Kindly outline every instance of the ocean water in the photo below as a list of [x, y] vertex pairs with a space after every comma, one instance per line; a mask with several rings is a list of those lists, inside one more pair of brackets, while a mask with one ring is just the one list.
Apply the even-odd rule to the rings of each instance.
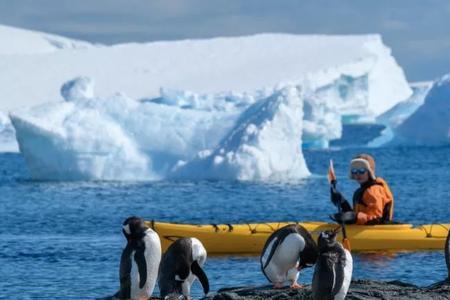
[[[224, 223], [302, 220], [329, 221], [328, 215], [336, 211], [329, 201], [328, 186], [325, 175], [329, 158], [333, 158], [338, 178], [338, 186], [349, 199], [357, 185], [346, 178], [347, 165], [352, 156], [366, 150], [353, 148], [333, 151], [305, 151], [306, 162], [314, 175], [302, 181], [287, 183], [266, 183], [227, 181], [100, 182], [39, 182], [30, 179], [23, 157], [19, 154], [7, 153], [0, 154], [0, 299], [93, 299], [113, 294], [118, 288], [118, 270], [120, 255], [125, 242], [121, 232], [121, 224], [127, 216], [136, 215], [149, 219], [168, 221], [202, 223]], [[415, 224], [432, 223], [450, 223], [449, 187], [450, 177], [450, 147], [442, 148], [389, 148], [369, 149], [377, 161], [377, 175], [384, 177], [390, 184], [396, 197], [396, 220]], [[442, 280], [447, 275], [443, 251], [388, 254], [354, 254], [354, 279], [400, 280], [423, 286]], [[268, 284], [260, 270], [259, 257], [247, 256], [208, 257], [205, 267], [213, 292], [222, 287]], [[300, 283], [311, 283], [312, 268], [301, 272]], [[201, 296], [201, 285], [197, 281], [192, 289], [194, 297]]]

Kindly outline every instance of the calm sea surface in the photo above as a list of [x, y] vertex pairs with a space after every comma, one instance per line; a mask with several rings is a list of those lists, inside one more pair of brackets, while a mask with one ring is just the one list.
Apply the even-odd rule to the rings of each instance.
[[[338, 186], [349, 199], [357, 185], [346, 178], [347, 164], [353, 155], [359, 153], [361, 148], [331, 151], [305, 151], [306, 162], [314, 175], [302, 181], [287, 184], [273, 183], [206, 181], [118, 182], [39, 182], [30, 180], [23, 157], [19, 154], [0, 153], [0, 298], [13, 299], [92, 299], [114, 293], [118, 287], [118, 268], [121, 251], [125, 243], [121, 230], [121, 223], [127, 216], [136, 215], [155, 220], [202, 223], [226, 223], [301, 220], [329, 221], [328, 215], [336, 211], [330, 203], [328, 187], [325, 175], [329, 158], [333, 158], [338, 176]], [[390, 184], [396, 197], [395, 219], [415, 224], [432, 223], [450, 223], [450, 147], [442, 148], [383, 148], [370, 150], [377, 160], [377, 175], [384, 177]], [[443, 251], [430, 252], [400, 253], [394, 255], [354, 254], [354, 278], [389, 280], [397, 279], [423, 286], [444, 279], [446, 272]], [[213, 291], [226, 286], [267, 284], [260, 270], [258, 257], [229, 256], [225, 257], [209, 257], [205, 267]], [[301, 272], [300, 279], [301, 283], [310, 283], [312, 274], [310, 269]], [[202, 295], [198, 281], [192, 289], [195, 297]]]

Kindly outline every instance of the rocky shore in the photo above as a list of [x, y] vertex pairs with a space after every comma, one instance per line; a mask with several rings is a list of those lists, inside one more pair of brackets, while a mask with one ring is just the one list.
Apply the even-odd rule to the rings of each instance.
[[[379, 299], [402, 299], [406, 300], [415, 299], [420, 299], [424, 300], [429, 299], [450, 299], [450, 281], [448, 280], [437, 283], [427, 287], [418, 287], [414, 285], [403, 283], [399, 281], [384, 282], [368, 280], [354, 280], [351, 285], [348, 293], [346, 299], [360, 300]], [[257, 286], [253, 287], [238, 287], [221, 289], [217, 292], [201, 299], [203, 300], [261, 300], [266, 299], [289, 300], [312, 299], [311, 287], [307, 286], [302, 289], [293, 289], [289, 288], [281, 289], [274, 289], [270, 286]]]

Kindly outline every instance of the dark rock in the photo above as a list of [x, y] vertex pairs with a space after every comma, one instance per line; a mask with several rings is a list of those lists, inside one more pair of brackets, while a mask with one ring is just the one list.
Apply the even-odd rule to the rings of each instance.
[[[418, 287], [414, 285], [405, 283], [399, 281], [383, 282], [368, 280], [356, 280], [352, 282], [348, 293], [346, 299], [357, 300], [386, 299], [406, 300], [415, 299], [438, 299], [450, 299], [450, 281], [446, 280], [432, 285], [428, 287]], [[220, 289], [217, 293], [214, 293], [201, 299], [203, 300], [261, 300], [265, 299], [282, 300], [291, 300], [312, 299], [311, 285], [301, 289], [294, 289], [288, 288], [278, 289], [274, 289], [270, 286], [237, 287]]]

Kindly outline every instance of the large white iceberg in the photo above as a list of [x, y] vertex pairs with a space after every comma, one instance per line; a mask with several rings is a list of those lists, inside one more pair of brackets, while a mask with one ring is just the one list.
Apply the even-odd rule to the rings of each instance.
[[[94, 91], [85, 90], [79, 95], [65, 95], [66, 88], [62, 88], [62, 96], [57, 92], [67, 79], [82, 75], [96, 80], [96, 95], [103, 100], [119, 90], [133, 99], [176, 106], [182, 109], [191, 108], [214, 112], [218, 111], [241, 112], [256, 101], [263, 99], [282, 87], [288, 85], [301, 86], [303, 91], [304, 107], [303, 127], [304, 147], [327, 147], [330, 140], [341, 138], [342, 123], [373, 119], [378, 115], [409, 96], [411, 92], [402, 70], [378, 35], [342, 36], [275, 34], [262, 34], [250, 36], [193, 40], [100, 46], [37, 32], [33, 32], [4, 27], [0, 39], [5, 41], [6, 49], [0, 57], [0, 87], [2, 91], [0, 109], [6, 113], [16, 108], [68, 98], [91, 97]], [[11, 46], [7, 38], [19, 32], [20, 39], [33, 41], [28, 52], [25, 43], [19, 43], [20, 47]]]
[[450, 74], [444, 76], [440, 79], [435, 81], [427, 94], [423, 103], [411, 116], [399, 125], [395, 130], [395, 135], [392, 144], [396, 145], [400, 144], [434, 146], [450, 145]]
[[[310, 87], [312, 91], [326, 87], [333, 87], [334, 93], [343, 100], [340, 106], [343, 114], [378, 115], [409, 96], [411, 92], [402, 70], [392, 56], [389, 48], [384, 45], [379, 35], [340, 36], [277, 34], [260, 34], [252, 36], [159, 42], [140, 44], [124, 44], [109, 46], [96, 46], [92, 45], [54, 48], [55, 42], [49, 44], [53, 51], [46, 50], [33, 54], [33, 43], [27, 56], [21, 50], [5, 52], [9, 55], [1, 55], [0, 84], [2, 95], [0, 110], [7, 111], [26, 105], [62, 100], [58, 90], [66, 80], [82, 75], [96, 79], [96, 94], [100, 97], [106, 97], [119, 90], [134, 99], [159, 97], [161, 87], [189, 90], [204, 94], [232, 91], [243, 93], [292, 83]], [[14, 28], [0, 36], [0, 45], [8, 45], [11, 37], [15, 35]], [[27, 35], [34, 40], [49, 41], [48, 34], [31, 32]], [[67, 39], [68, 45], [78, 44]]]
[[[248, 104], [248, 97], [225, 98], [236, 108], [210, 111], [201, 105], [195, 108], [191, 106], [182, 108], [177, 105], [167, 105], [168, 100], [154, 101], [137, 101], [120, 94], [104, 98], [88, 97], [85, 91], [93, 91], [92, 80], [77, 79], [67, 84], [62, 90], [67, 101], [44, 104], [31, 108], [21, 109], [11, 113], [11, 119], [15, 128], [18, 142], [33, 178], [40, 179], [67, 180], [99, 179], [106, 180], [129, 180], [173, 178], [186, 177], [195, 173], [192, 162], [202, 156], [207, 160], [207, 153], [215, 153], [215, 165], [202, 164], [201, 169], [202, 178], [222, 178], [255, 180], [260, 179], [271, 179], [302, 178], [309, 174], [300, 149], [302, 126], [302, 100], [296, 88], [286, 88], [275, 92], [266, 99], [255, 100], [254, 104]], [[217, 164], [218, 153], [223, 154], [223, 164]], [[238, 109], [240, 102], [247, 103], [246, 109]], [[188, 166], [191, 171], [186, 173]]]

